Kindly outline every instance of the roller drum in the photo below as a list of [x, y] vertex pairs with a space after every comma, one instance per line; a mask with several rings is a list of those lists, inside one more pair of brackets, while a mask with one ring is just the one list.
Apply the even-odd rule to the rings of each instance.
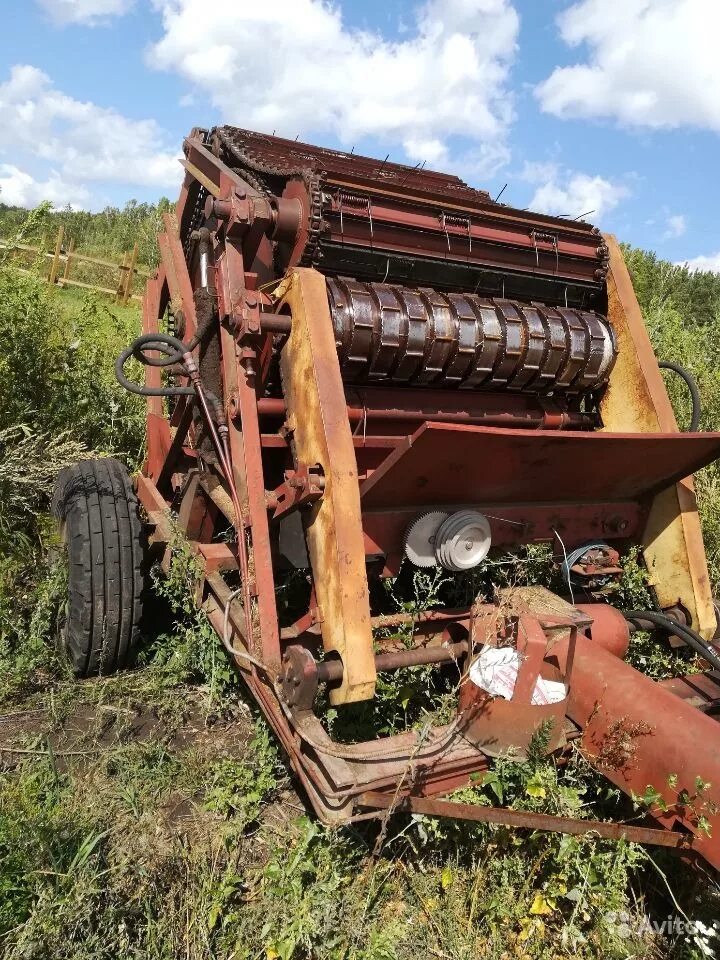
[[608, 321], [596, 312], [502, 299], [491, 299], [471, 294], [443, 293], [427, 288], [413, 289], [392, 284], [368, 283], [342, 278], [326, 279], [331, 314], [343, 378], [348, 383], [389, 382], [403, 384], [513, 391], [585, 393], [605, 385], [616, 358], [616, 346]]

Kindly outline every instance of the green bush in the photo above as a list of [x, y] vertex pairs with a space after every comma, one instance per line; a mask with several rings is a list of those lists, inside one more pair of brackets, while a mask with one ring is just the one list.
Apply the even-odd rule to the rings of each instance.
[[22, 275], [7, 267], [0, 270], [0, 338], [3, 348], [0, 358], [0, 381], [4, 386], [0, 396], [0, 431], [23, 424], [36, 434], [51, 437], [64, 433], [97, 452], [124, 456], [134, 464], [140, 460], [143, 444], [143, 403], [119, 387], [114, 376], [114, 362], [120, 351], [137, 332], [139, 322], [138, 309], [118, 307], [95, 295], [75, 295], [53, 290], [39, 278]]
[[60, 469], [90, 454], [116, 454], [134, 468], [143, 457], [144, 409], [141, 399], [125, 392], [115, 381], [113, 366], [118, 353], [136, 333], [140, 320], [136, 307], [121, 308], [95, 297], [54, 290], [37, 277], [22, 275], [6, 265], [0, 269], [0, 383], [0, 535], [0, 695], [7, 700], [19, 696], [62, 668], [44, 645], [53, 620], [53, 608], [58, 596], [58, 571], [49, 561], [55, 531], [46, 514], [55, 479]]
[[29, 218], [27, 210], [0, 203], [0, 237], [13, 238], [21, 234], [24, 242], [33, 245], [37, 244], [44, 238], [48, 248], [52, 247], [60, 225], [64, 228], [66, 240], [74, 240], [76, 249], [87, 254], [117, 260], [138, 242], [138, 264], [153, 266], [158, 260], [156, 236], [163, 228], [163, 215], [173, 209], [173, 204], [165, 197], [156, 204], [141, 203], [131, 199], [123, 208], [109, 206], [97, 213], [67, 208], [54, 211], [49, 203], [41, 205], [35, 216]]

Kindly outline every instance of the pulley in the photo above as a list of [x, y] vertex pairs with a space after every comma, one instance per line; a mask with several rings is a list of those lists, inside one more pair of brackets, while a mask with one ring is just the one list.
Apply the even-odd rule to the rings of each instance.
[[453, 514], [442, 523], [435, 536], [435, 551], [437, 560], [444, 569], [455, 572], [465, 571], [478, 566], [486, 558], [491, 546], [491, 535], [490, 524], [484, 515], [475, 511], [465, 510]]
[[463, 510], [451, 514], [441, 511], [432, 511], [421, 515], [409, 526], [405, 539], [405, 552], [409, 560], [417, 566], [426, 568], [438, 565], [449, 571], [459, 572], [477, 567], [487, 557], [491, 544], [491, 530], [487, 518], [477, 511]]

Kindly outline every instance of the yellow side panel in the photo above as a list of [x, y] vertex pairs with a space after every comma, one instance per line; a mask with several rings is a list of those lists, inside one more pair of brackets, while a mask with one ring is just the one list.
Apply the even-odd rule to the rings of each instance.
[[[622, 253], [614, 237], [606, 236], [610, 252], [610, 269], [608, 279], [608, 316], [618, 341], [618, 358], [600, 407], [605, 430], [616, 432], [673, 432], [679, 430], [647, 332]], [[644, 553], [652, 584], [662, 609], [680, 604], [691, 614], [693, 627], [708, 640], [714, 635], [716, 624], [703, 541], [692, 479], [688, 479], [654, 498], [643, 540]]]
[[321, 464], [325, 478], [324, 494], [305, 518], [306, 537], [321, 620], [322, 637], [325, 650], [338, 652], [344, 665], [343, 686], [331, 691], [330, 700], [335, 704], [368, 699], [374, 695], [376, 676], [356, 459], [348, 417], [324, 277], [312, 269], [299, 268], [291, 272], [276, 292], [292, 315], [292, 331], [281, 353], [281, 373], [289, 427], [293, 430], [293, 450], [297, 461], [308, 465]]

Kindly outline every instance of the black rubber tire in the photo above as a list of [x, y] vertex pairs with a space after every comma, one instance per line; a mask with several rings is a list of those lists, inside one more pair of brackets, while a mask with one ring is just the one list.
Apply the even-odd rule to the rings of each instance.
[[61, 471], [55, 486], [51, 510], [60, 523], [67, 554], [68, 570], [68, 603], [58, 631], [58, 640], [70, 659], [77, 676], [85, 677], [109, 674], [125, 666], [138, 643], [144, 588], [142, 533], [137, 501], [125, 466], [119, 460], [104, 458], [81, 462]]

